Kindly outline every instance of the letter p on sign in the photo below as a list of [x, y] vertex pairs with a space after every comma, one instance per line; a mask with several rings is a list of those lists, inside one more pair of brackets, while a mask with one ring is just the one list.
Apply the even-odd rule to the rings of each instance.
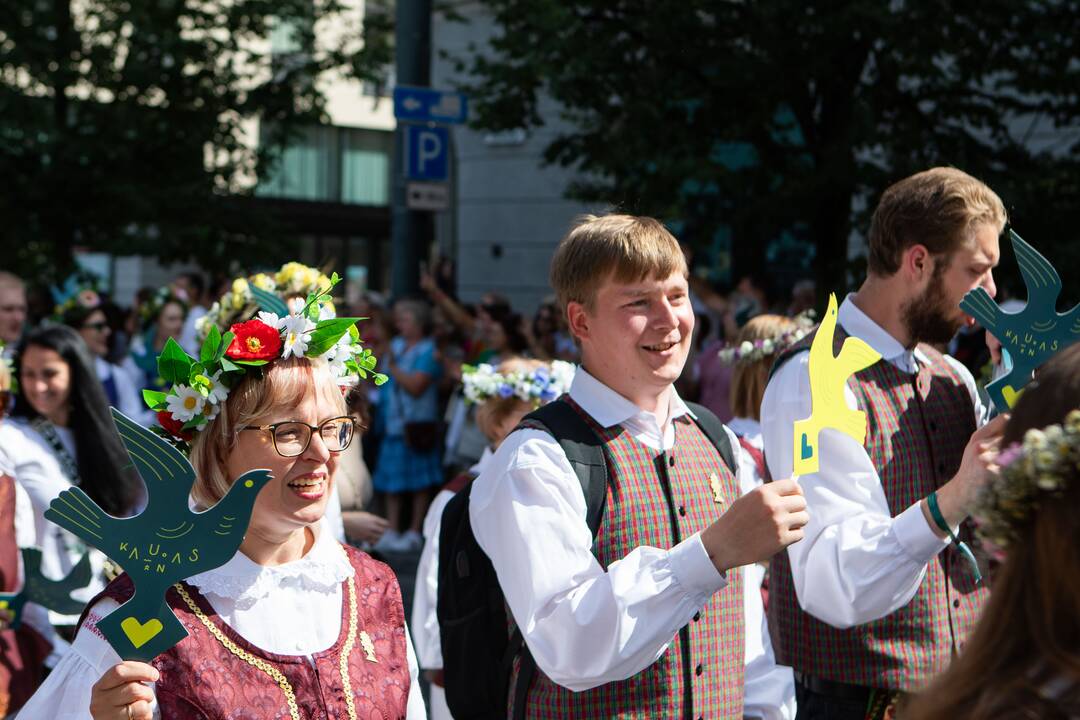
[[448, 128], [437, 126], [432, 127], [413, 125], [406, 125], [405, 159], [406, 175], [410, 180], [444, 181], [448, 179], [449, 133]]

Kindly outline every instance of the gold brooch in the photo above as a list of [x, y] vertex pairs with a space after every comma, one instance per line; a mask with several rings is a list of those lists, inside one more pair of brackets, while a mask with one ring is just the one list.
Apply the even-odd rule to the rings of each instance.
[[376, 657], [374, 645], [370, 637], [365, 631], [360, 631], [359, 636], [360, 642], [366, 658], [369, 662], [377, 663], [378, 661]]
[[723, 489], [718, 474], [714, 472], [709, 475], [709, 484], [713, 493], [714, 502], [718, 504], [723, 504], [724, 502]]

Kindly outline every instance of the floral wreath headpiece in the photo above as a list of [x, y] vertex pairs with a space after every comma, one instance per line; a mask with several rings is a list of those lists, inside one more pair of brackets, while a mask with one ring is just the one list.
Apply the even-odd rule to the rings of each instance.
[[191, 357], [170, 337], [157, 360], [159, 375], [172, 386], [168, 392], [143, 391], [144, 402], [157, 413], [159, 424], [173, 439], [188, 442], [217, 415], [230, 390], [249, 372], [261, 372], [262, 367], [280, 358], [303, 357], [325, 359], [340, 386], [347, 387], [371, 376], [377, 386], [383, 384], [387, 376], [375, 372], [376, 358], [360, 341], [355, 323], [364, 318], [335, 318], [327, 308], [330, 291], [340, 280], [335, 272], [323, 289], [311, 293], [302, 307], [292, 313], [283, 298], [257, 287], [251, 289], [259, 310], [255, 318], [234, 324], [223, 334], [211, 323], [202, 342], [198, 358]]
[[503, 398], [516, 397], [522, 401], [531, 403], [535, 408], [555, 399], [568, 391], [576, 370], [572, 363], [556, 360], [548, 366], [541, 366], [532, 371], [512, 372], [504, 376], [496, 371], [492, 365], [486, 363], [475, 366], [462, 366], [464, 395], [468, 403], [478, 404], [495, 397]]
[[740, 345], [725, 347], [718, 351], [720, 362], [724, 364], [749, 363], [755, 362], [784, 349], [800, 341], [810, 333], [814, 326], [813, 311], [806, 311], [793, 318], [796, 328], [781, 333], [776, 336], [752, 341], [743, 341]]
[[54, 301], [54, 317], [61, 322], [65, 314], [74, 309], [79, 308], [86, 310], [91, 310], [101, 306], [102, 302], [97, 277], [85, 272], [75, 272], [67, 279], [62, 287], [51, 286], [50, 291]]
[[[303, 305], [303, 299], [313, 293], [318, 293], [330, 283], [330, 278], [318, 270], [297, 262], [290, 262], [283, 265], [278, 272], [272, 274], [258, 273], [245, 278], [241, 277], [233, 280], [229, 291], [222, 295], [195, 324], [198, 337], [202, 339], [208, 336], [210, 326], [217, 326], [220, 331], [240, 320], [252, 317], [259, 308], [259, 303], [254, 292], [256, 288], [276, 295], [292, 305]], [[319, 302], [323, 313], [332, 316], [337, 313], [332, 302], [327, 296]]]
[[1043, 429], [1030, 429], [1025, 434], [1022, 443], [1016, 443], [1000, 453], [996, 464], [1000, 467], [980, 495], [979, 508], [975, 513], [977, 533], [984, 545], [995, 558], [1001, 559], [1009, 546], [1019, 538], [1021, 526], [1028, 521], [1042, 503], [1061, 496], [1069, 486], [1080, 477], [1080, 409], [1070, 411], [1062, 425], [1051, 425]]

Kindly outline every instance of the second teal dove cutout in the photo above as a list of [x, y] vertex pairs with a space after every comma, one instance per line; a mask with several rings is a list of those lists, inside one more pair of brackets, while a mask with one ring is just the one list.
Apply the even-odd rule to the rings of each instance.
[[239, 477], [219, 503], [202, 512], [189, 511], [188, 498], [196, 474], [185, 456], [168, 442], [112, 408], [114, 420], [128, 454], [145, 483], [148, 495], [147, 507], [137, 516], [120, 519], [104, 513], [78, 486], [64, 491], [51, 504], [44, 517], [93, 545], [125, 569], [135, 585], [134, 596], [98, 623], [98, 627], [122, 659], [148, 662], [186, 637], [188, 633], [164, 601], [166, 590], [176, 582], [220, 566], [233, 557], [246, 533], [256, 495], [272, 477], [267, 470], [250, 470]]
[[21, 548], [24, 580], [23, 586], [17, 593], [0, 593], [0, 608], [8, 610], [12, 615], [10, 627], [15, 630], [21, 625], [22, 612], [27, 602], [32, 602], [59, 613], [70, 615], [81, 613], [84, 607], [84, 602], [71, 598], [71, 593], [89, 585], [92, 577], [92, 571], [89, 554], [84, 554], [64, 579], [53, 580], [44, 576], [41, 571], [42, 550], [36, 548]]
[[1028, 294], [1026, 306], [1017, 312], [1006, 312], [997, 305], [986, 290], [981, 287], [966, 293], [959, 307], [974, 318], [1000, 341], [1012, 367], [1006, 374], [987, 385], [987, 390], [998, 412], [1006, 412], [1012, 407], [1021, 390], [1030, 382], [1036, 369], [1057, 352], [1080, 340], [1080, 303], [1065, 313], [1058, 313], [1056, 307], [1062, 288], [1060, 276], [1048, 260], [1010, 229], [1009, 235]]

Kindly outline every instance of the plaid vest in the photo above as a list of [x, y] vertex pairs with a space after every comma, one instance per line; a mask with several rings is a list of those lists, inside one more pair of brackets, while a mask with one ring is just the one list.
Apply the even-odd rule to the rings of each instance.
[[[962, 646], [989, 594], [985, 583], [975, 586], [973, 573], [952, 545], [928, 564], [926, 575], [910, 603], [884, 618], [848, 629], [836, 629], [801, 610], [793, 585], [788, 554], [781, 552], [772, 558], [769, 617], [781, 640], [776, 648], [778, 661], [805, 674], [837, 682], [882, 689], [913, 691], [944, 669]], [[958, 470], [966, 443], [975, 429], [974, 408], [968, 388], [943, 355], [927, 345], [919, 346], [930, 362], [913, 377], [883, 359], [856, 374], [847, 381], [868, 421], [866, 450], [879, 476], [893, 518], [949, 480]], [[795, 354], [810, 347], [816, 331], [777, 357], [774, 370]], [[838, 353], [847, 334], [838, 325], [834, 340], [834, 354]], [[961, 537], [971, 543], [971, 533], [966, 524], [961, 529]]]
[[[678, 631], [667, 650], [656, 662], [633, 677], [576, 693], [554, 683], [538, 669], [529, 689], [525, 717], [531, 719], [637, 718], [651, 720], [662, 718], [707, 718], [742, 719], [745, 651], [742, 570], [728, 572], [728, 584], [711, 598], [689, 624]], [[620, 426], [602, 428], [568, 396], [564, 396], [603, 440], [608, 474], [608, 487], [604, 512], [592, 550], [604, 568], [643, 545], [667, 549], [711, 524], [740, 494], [735, 474], [724, 463], [718, 451], [688, 414], [674, 421], [676, 443], [670, 452], [659, 452], [640, 443]], [[710, 475], [717, 475], [723, 490], [723, 503], [717, 503], [710, 485]], [[509, 687], [516, 686], [516, 668]]]

